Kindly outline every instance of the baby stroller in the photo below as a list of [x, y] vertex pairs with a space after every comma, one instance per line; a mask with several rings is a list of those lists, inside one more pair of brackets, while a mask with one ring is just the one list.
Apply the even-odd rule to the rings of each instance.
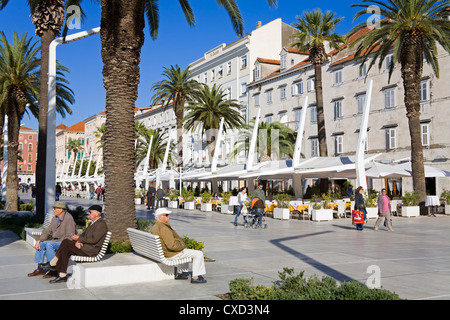
[[[244, 227], [248, 228], [252, 227], [251, 228], [255, 229], [259, 227], [266, 229], [267, 227], [267, 223], [266, 223], [263, 215], [264, 211], [264, 202], [260, 199], [254, 198], [251, 206], [248, 210], [247, 221], [248, 222], [244, 224]], [[259, 225], [259, 220], [261, 221]]]

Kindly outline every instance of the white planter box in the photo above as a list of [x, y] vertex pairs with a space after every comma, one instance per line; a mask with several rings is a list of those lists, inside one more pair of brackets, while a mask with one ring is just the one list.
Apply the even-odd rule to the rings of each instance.
[[273, 218], [275, 219], [288, 220], [289, 218], [289, 209], [287, 208], [274, 208], [273, 214]]
[[135, 198], [135, 204], [141, 205], [139, 204], [141, 204], [141, 200], [143, 199], [139, 198]]
[[420, 207], [418, 206], [402, 206], [402, 217], [416, 217], [420, 216]]
[[195, 203], [193, 202], [184, 202], [184, 209], [190, 210], [194, 210], [195, 208]]
[[210, 212], [212, 212], [212, 204], [210, 203], [201, 203], [201, 211]]
[[225, 204], [221, 204], [221, 213], [228, 214], [233, 214], [234, 212], [234, 206]]
[[331, 209], [313, 209], [312, 212], [312, 216], [311, 216], [313, 221], [329, 221], [333, 220], [333, 210]]
[[371, 208], [366, 208], [367, 215], [367, 219], [378, 218], [378, 208], [374, 207], [369, 207]]
[[178, 208], [178, 201], [170, 201], [169, 199], [168, 203], [168, 207], [174, 209]]
[[450, 204], [446, 204], [445, 207], [445, 214], [450, 215]]

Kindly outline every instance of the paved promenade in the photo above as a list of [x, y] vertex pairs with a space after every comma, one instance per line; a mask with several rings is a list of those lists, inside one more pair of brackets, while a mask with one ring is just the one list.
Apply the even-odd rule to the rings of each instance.
[[[331, 276], [340, 281], [355, 280], [365, 283], [372, 274], [371, 269], [379, 270], [380, 283], [383, 288], [396, 292], [401, 298], [423, 300], [450, 300], [450, 216], [408, 218], [394, 217], [393, 222], [395, 232], [387, 232], [383, 226], [377, 231], [372, 230], [375, 220], [371, 219], [363, 232], [356, 231], [349, 219], [341, 219], [328, 222], [318, 222], [295, 220], [284, 221], [267, 218], [268, 229], [244, 229], [241, 218], [238, 228], [233, 225], [234, 216], [207, 212], [179, 210], [173, 212], [170, 223], [180, 235], [185, 235], [205, 243], [204, 253], [217, 261], [206, 263], [208, 283], [199, 285], [184, 281], [167, 280], [158, 282], [74, 290], [67, 289], [66, 284], [49, 284], [47, 280], [40, 277], [28, 278], [26, 274], [35, 270], [34, 249], [11, 232], [0, 230], [0, 300], [35, 299], [90, 299], [110, 300], [114, 299], [201, 300], [215, 300], [217, 295], [228, 292], [228, 281], [237, 278], [253, 278], [255, 283], [270, 286], [278, 279], [278, 272], [285, 267], [294, 268], [296, 272], [305, 271], [305, 275]], [[99, 202], [85, 199], [61, 198], [71, 206], [83, 205], [87, 208], [90, 204]], [[137, 205], [137, 219], [153, 218], [152, 214], [142, 205]]]

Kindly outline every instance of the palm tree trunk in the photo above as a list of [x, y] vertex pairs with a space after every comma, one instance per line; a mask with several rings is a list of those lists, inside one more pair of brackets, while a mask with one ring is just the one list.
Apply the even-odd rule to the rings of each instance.
[[18, 211], [18, 180], [17, 169], [19, 132], [20, 122], [21, 117], [18, 112], [16, 108], [11, 108], [7, 115], [8, 117], [8, 143], [7, 147], [8, 155], [8, 162], [6, 184], [6, 203], [10, 203], [10, 206], [8, 210], [10, 212]]
[[134, 110], [137, 97], [140, 74], [139, 65], [141, 48], [144, 42], [144, 35], [143, 31], [145, 24], [144, 16], [145, 8], [145, 0], [130, 1], [126, 0], [101, 0], [101, 33], [104, 85], [106, 92], [106, 112], [104, 158], [105, 182], [105, 215], [109, 229], [115, 242], [123, 241], [129, 243], [126, 228], [136, 228], [136, 218], [134, 200], [135, 183], [134, 179], [135, 159], [134, 141], [135, 137]]
[[426, 188], [424, 166], [424, 161], [421, 129], [420, 120], [421, 110], [419, 93], [420, 89], [420, 84], [423, 68], [422, 41], [415, 39], [415, 37], [410, 37], [405, 43], [402, 49], [401, 58], [403, 85], [404, 83], [404, 101], [407, 113], [411, 142], [411, 159], [412, 167], [413, 189], [420, 193], [421, 202], [424, 202], [426, 198]]
[[36, 217], [40, 220], [44, 219], [45, 212], [46, 191], [45, 193], [46, 175], [46, 160], [47, 138], [47, 123], [48, 101], [48, 78], [49, 56], [49, 46], [55, 37], [55, 33], [48, 31], [41, 36], [41, 58], [40, 81], [39, 112], [38, 116], [39, 120], [38, 142], [38, 151], [36, 171]]
[[183, 120], [184, 114], [183, 109], [185, 101], [183, 100], [180, 104], [180, 105], [174, 103], [174, 110], [176, 118], [177, 128], [177, 143], [178, 159], [176, 159], [178, 167], [183, 167], [183, 123], [182, 118]]
[[[315, 87], [316, 99], [317, 121], [318, 131], [319, 149], [319, 153], [320, 157], [328, 157], [327, 147], [326, 134], [325, 122], [324, 109], [323, 96], [322, 73], [322, 65], [317, 63], [314, 64], [315, 76]], [[328, 193], [328, 179], [323, 177], [320, 181], [320, 193]]]

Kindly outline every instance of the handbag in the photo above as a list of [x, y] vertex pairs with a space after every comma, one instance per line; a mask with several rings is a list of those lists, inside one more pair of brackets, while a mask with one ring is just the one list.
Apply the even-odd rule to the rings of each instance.
[[356, 210], [352, 210], [352, 224], [363, 224], [365, 223], [364, 218], [364, 213], [362, 211]]

